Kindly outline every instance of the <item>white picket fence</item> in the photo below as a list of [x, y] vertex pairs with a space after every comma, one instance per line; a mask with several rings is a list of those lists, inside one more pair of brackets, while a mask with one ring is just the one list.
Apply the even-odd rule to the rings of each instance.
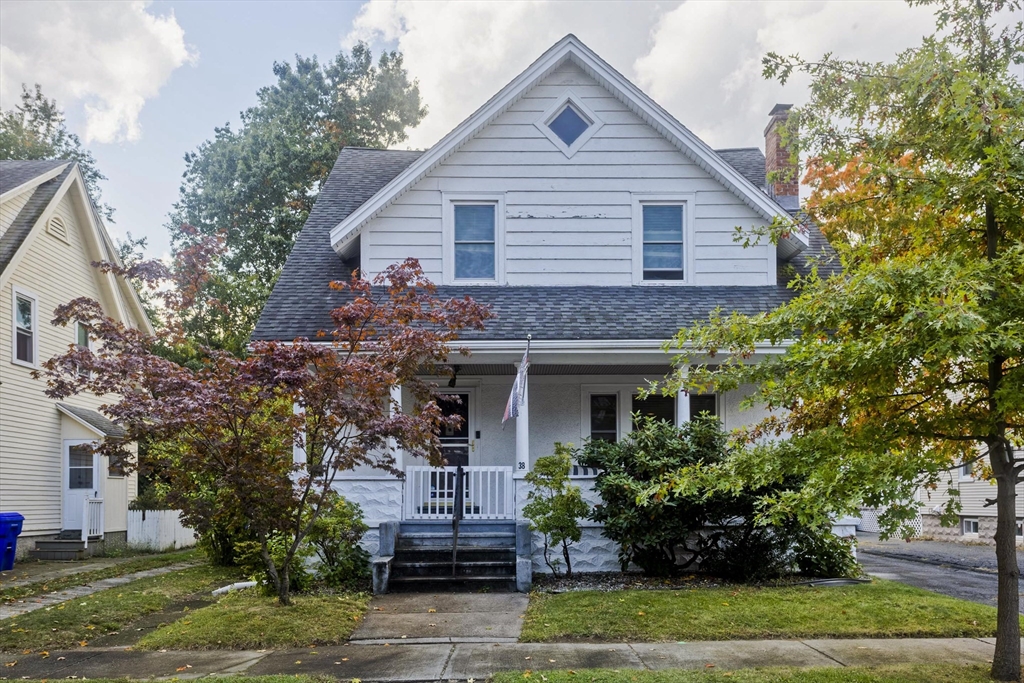
[[127, 543], [132, 547], [160, 551], [193, 546], [197, 539], [194, 531], [182, 525], [179, 510], [128, 510]]

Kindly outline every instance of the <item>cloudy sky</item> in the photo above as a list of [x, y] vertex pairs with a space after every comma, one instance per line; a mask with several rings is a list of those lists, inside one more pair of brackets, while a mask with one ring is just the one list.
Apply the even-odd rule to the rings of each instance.
[[783, 87], [760, 78], [760, 57], [769, 50], [817, 57], [829, 50], [842, 57], [884, 60], [912, 45], [932, 29], [930, 10], [909, 7], [897, 0], [617, 2], [533, 0], [499, 2], [379, 0], [364, 2], [84, 2], [4, 1], [0, 6], [0, 107], [15, 105], [22, 83], [37, 83], [66, 110], [70, 127], [85, 140], [108, 179], [103, 186], [104, 198], [116, 211], [112, 233], [148, 236], [153, 256], [168, 251], [163, 221], [177, 194], [185, 153], [213, 135], [214, 126], [238, 122], [238, 112], [254, 103], [256, 89], [273, 81], [272, 62], [313, 54], [325, 59], [363, 39], [376, 49], [401, 49], [431, 112], [402, 147], [423, 148], [433, 144], [566, 33], [574, 33], [713, 147], [763, 145], [762, 133], [768, 111], [775, 102], [802, 102], [802, 82]]

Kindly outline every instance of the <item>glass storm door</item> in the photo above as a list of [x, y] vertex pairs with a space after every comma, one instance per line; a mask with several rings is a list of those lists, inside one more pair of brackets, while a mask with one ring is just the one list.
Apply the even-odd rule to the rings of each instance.
[[445, 395], [458, 397], [461, 401], [447, 400], [438, 401], [444, 416], [457, 415], [463, 417], [459, 427], [442, 427], [440, 437], [442, 452], [449, 466], [454, 467], [459, 465], [466, 467], [470, 465], [469, 458], [471, 447], [470, 403], [471, 397], [470, 393], [453, 392]]
[[80, 441], [66, 440], [64, 444], [64, 465], [63, 530], [81, 530], [83, 526], [83, 511], [86, 499], [98, 498], [100, 482], [99, 471], [99, 456], [90, 450], [91, 441]]

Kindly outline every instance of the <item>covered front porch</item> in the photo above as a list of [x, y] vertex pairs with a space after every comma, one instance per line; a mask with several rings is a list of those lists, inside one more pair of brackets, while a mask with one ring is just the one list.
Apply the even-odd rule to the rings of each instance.
[[[371, 530], [386, 522], [417, 523], [450, 521], [457, 508], [457, 470], [463, 471], [461, 499], [462, 519], [476, 523], [504, 523], [521, 520], [529, 486], [524, 479], [538, 458], [554, 453], [555, 442], [581, 444], [588, 438], [617, 440], [632, 430], [632, 413], [652, 414], [680, 425], [704, 410], [718, 416], [728, 429], [759, 419], [764, 413], [756, 409], [740, 412], [744, 390], [722, 395], [639, 396], [639, 389], [671, 372], [670, 356], [660, 349], [660, 342], [532, 342], [527, 387], [518, 418], [501, 423], [524, 347], [523, 342], [475, 342], [470, 357], [451, 362], [450, 373], [434, 378], [442, 393], [459, 395], [447, 408], [464, 416], [462, 426], [441, 435], [448, 464], [442, 468], [432, 467], [422, 459], [398, 452], [397, 467], [406, 474], [402, 479], [368, 468], [344, 473], [337, 482], [338, 491], [361, 506]], [[594, 523], [583, 519], [584, 539], [575, 549], [574, 567], [582, 571], [604, 571], [617, 569], [616, 551]], [[590, 505], [600, 502], [592, 487], [597, 472], [575, 465], [571, 475]], [[413, 397], [397, 388], [392, 396], [408, 411]], [[372, 532], [367, 540], [372, 554], [377, 554], [376, 539]], [[534, 558], [536, 571], [546, 571], [539, 557]]]

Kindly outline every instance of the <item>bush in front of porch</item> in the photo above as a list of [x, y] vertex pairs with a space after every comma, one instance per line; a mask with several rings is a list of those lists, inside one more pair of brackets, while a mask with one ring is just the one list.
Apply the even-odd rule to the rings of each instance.
[[634, 430], [616, 443], [590, 439], [576, 456], [581, 465], [598, 469], [595, 487], [602, 499], [589, 516], [603, 525], [602, 533], [619, 545], [618, 559], [624, 572], [633, 564], [650, 576], [671, 576], [695, 568], [735, 581], [766, 581], [797, 572], [818, 577], [854, 576], [860, 573], [849, 542], [833, 537], [830, 529], [806, 526], [794, 519], [768, 527], [757, 522], [756, 501], [799, 487], [800, 482], [790, 479], [748, 490], [736, 491], [710, 490], [695, 478], [688, 489], [675, 480], [672, 492], [665, 487], [669, 477], [680, 470], [708, 468], [721, 463], [728, 457], [728, 440], [717, 418], [703, 415], [678, 427], [666, 421], [636, 414]]

